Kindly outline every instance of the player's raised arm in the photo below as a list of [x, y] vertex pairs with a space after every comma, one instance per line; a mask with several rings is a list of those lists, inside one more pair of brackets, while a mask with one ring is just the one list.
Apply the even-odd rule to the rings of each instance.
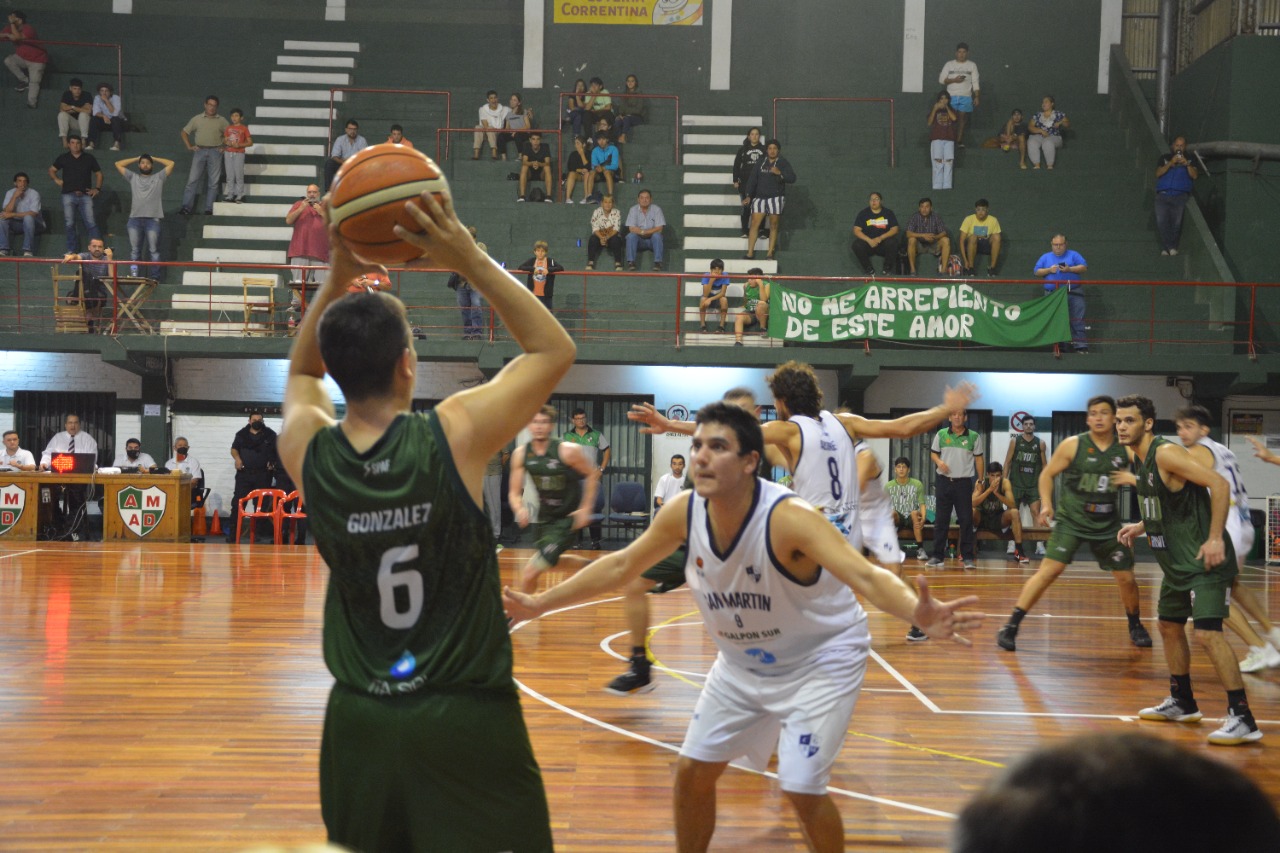
[[852, 438], [893, 438], [906, 439], [927, 431], [936, 426], [953, 412], [967, 409], [970, 403], [979, 398], [976, 386], [968, 382], [963, 382], [954, 388], [948, 387], [945, 392], [943, 402], [930, 409], [893, 419], [872, 420], [852, 413], [842, 413], [837, 416]]
[[529, 595], [510, 588], [504, 590], [506, 608], [509, 616], [517, 621], [532, 618], [554, 609], [585, 600], [623, 585], [674, 552], [686, 539], [686, 516], [691, 492], [686, 489], [666, 503], [668, 510], [658, 513], [644, 533], [624, 549], [598, 559], [566, 580], [536, 595]]
[[486, 298], [523, 351], [490, 381], [478, 387], [452, 395], [435, 409], [465, 482], [478, 482], [488, 459], [518, 433], [545, 402], [573, 362], [577, 350], [571, 338], [532, 293], [481, 250], [455, 214], [451, 200], [437, 201], [428, 191], [420, 197], [425, 210], [410, 202], [405, 207], [425, 232], [416, 235], [396, 225], [396, 236], [422, 249], [423, 257], [412, 266], [442, 267], [458, 272]]
[[1053, 479], [1068, 468], [1075, 456], [1079, 438], [1071, 436], [1060, 443], [1054, 451], [1049, 463], [1041, 470], [1038, 485], [1041, 502], [1041, 511], [1037, 523], [1046, 527], [1054, 517], [1053, 492]]

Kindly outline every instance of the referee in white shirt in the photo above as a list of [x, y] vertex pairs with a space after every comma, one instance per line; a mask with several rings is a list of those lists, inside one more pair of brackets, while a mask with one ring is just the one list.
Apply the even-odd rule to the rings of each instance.
[[[70, 412], [65, 418], [64, 431], [55, 434], [43, 451], [40, 466], [41, 470], [49, 471], [52, 455], [59, 453], [92, 453], [96, 455], [98, 451], [96, 440], [90, 435], [82, 431], [79, 415]], [[74, 541], [80, 540], [84, 524], [84, 508], [89, 487], [85, 486], [55, 487], [55, 515], [59, 515], [59, 523], [65, 526], [64, 535]]]

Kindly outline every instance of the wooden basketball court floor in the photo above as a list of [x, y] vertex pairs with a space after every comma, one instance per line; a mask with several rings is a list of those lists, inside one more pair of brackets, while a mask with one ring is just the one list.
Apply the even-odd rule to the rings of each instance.
[[[330, 679], [321, 660], [320, 637], [326, 570], [313, 548], [44, 543], [0, 549], [0, 850], [232, 851], [264, 843], [295, 845], [324, 840], [317, 790], [318, 741]], [[992, 639], [1033, 567], [1021, 568], [988, 551], [974, 573], [951, 568], [929, 574], [939, 597], [978, 594], [989, 617], [971, 649], [935, 641], [909, 645], [902, 624], [871, 609], [873, 660], [831, 786], [844, 819], [849, 850], [944, 851], [954, 814], [994, 772], [1028, 749], [1082, 732], [1145, 731], [1238, 767], [1280, 802], [1280, 669], [1245, 676], [1252, 707], [1267, 736], [1261, 743], [1236, 748], [1208, 747], [1205, 737], [1225, 710], [1225, 697], [1203, 657], [1193, 653], [1193, 679], [1206, 719], [1197, 726], [1138, 722], [1135, 712], [1167, 695], [1167, 675], [1153, 618], [1158, 567], [1140, 564], [1144, 608], [1157, 648], [1132, 648], [1111, 579], [1087, 562], [1071, 567], [1024, 623], [1016, 655], [1000, 651]], [[525, 713], [547, 786], [558, 851], [672, 850], [670, 802], [673, 762], [713, 650], [687, 589], [652, 597], [652, 651], [659, 662], [657, 690], [624, 699], [600, 689], [624, 668], [627, 645], [618, 599], [595, 601], [517, 627], [512, 638]], [[715, 850], [773, 851], [804, 849], [795, 821], [770, 775], [730, 768], [721, 781]], [[1261, 566], [1248, 569], [1247, 581], [1280, 617], [1280, 572]], [[507, 578], [530, 552], [508, 548], [500, 557]]]

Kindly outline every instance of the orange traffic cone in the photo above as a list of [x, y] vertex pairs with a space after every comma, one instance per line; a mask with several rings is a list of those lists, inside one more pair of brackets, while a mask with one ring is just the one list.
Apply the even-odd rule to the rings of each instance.
[[210, 522], [208, 525], [207, 535], [211, 536], [216, 535], [223, 535], [223, 533], [220, 522], [220, 517], [218, 512], [212, 513]]
[[206, 515], [204, 507], [200, 506], [192, 509], [192, 536], [203, 537], [207, 535], [206, 522]]

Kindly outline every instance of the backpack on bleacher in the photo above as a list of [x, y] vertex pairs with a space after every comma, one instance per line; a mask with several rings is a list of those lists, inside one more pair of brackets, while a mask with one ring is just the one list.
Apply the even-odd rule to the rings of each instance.
[[947, 275], [953, 277], [957, 277], [961, 275], [963, 268], [961, 257], [957, 254], [952, 254], [949, 259], [946, 267]]

